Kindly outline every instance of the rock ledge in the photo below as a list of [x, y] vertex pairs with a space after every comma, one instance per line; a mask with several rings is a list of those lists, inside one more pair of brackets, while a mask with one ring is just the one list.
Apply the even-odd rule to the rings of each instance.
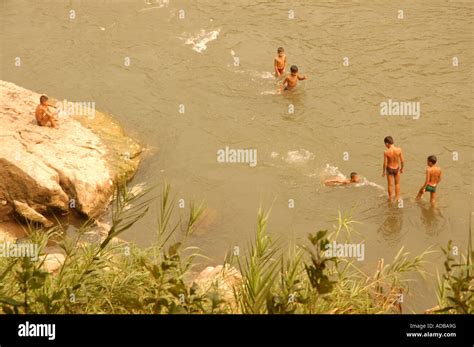
[[[52, 225], [49, 219], [53, 213], [63, 214], [74, 208], [86, 216], [95, 218], [105, 211], [113, 195], [114, 183], [121, 178], [131, 179], [137, 169], [142, 149], [135, 141], [125, 135], [120, 127], [109, 117], [97, 111], [94, 117], [72, 115], [59, 119], [59, 128], [41, 127], [36, 124], [34, 112], [39, 100], [40, 94], [27, 90], [12, 83], [0, 80], [0, 119], [2, 123], [0, 130], [0, 221], [11, 220], [15, 214], [46, 226]], [[56, 101], [50, 98], [49, 102], [54, 105]]]

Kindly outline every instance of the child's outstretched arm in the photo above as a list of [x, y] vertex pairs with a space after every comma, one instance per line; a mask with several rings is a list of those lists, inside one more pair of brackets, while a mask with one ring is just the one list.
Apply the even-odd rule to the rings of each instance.
[[330, 180], [327, 180], [323, 183], [328, 186], [341, 185], [341, 184], [344, 185], [349, 183], [349, 181], [348, 180], [338, 179], [334, 179]]
[[298, 75], [298, 80], [306, 80], [307, 78], [307, 77], [305, 74], [304, 76]]

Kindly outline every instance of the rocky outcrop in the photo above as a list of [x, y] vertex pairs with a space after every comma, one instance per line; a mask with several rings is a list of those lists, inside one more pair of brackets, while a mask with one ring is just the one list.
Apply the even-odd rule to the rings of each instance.
[[201, 291], [206, 292], [213, 289], [217, 289], [219, 296], [230, 305], [231, 311], [235, 311], [238, 305], [235, 300], [234, 291], [238, 291], [242, 283], [242, 275], [236, 268], [232, 267], [227, 263], [225, 266], [219, 265], [215, 267], [210, 266], [206, 268], [197, 275], [193, 282], [197, 284], [201, 289]]
[[14, 200], [13, 202], [14, 210], [20, 215], [24, 218], [30, 221], [42, 224], [46, 227], [50, 227], [54, 224], [42, 215], [34, 210], [34, 209], [30, 207], [25, 203], [24, 203]]
[[57, 272], [65, 262], [66, 256], [64, 250], [57, 246], [52, 246], [50, 247], [45, 247], [44, 251], [45, 255], [39, 257], [39, 259], [42, 264], [42, 268], [46, 271], [52, 273]]
[[[0, 222], [13, 214], [46, 225], [52, 224], [47, 218], [53, 213], [66, 213], [71, 209], [75, 209], [89, 217], [96, 218], [107, 208], [113, 194], [114, 183], [122, 177], [128, 179], [132, 177], [138, 166], [141, 148], [135, 141], [124, 135], [122, 129], [110, 118], [102, 113], [96, 111], [94, 117], [70, 115], [59, 119], [59, 128], [41, 127], [36, 124], [34, 111], [39, 101], [40, 94], [28, 90], [8, 82], [0, 81], [0, 142]], [[55, 104], [54, 99], [50, 98], [49, 103]]]
[[25, 237], [25, 232], [22, 227], [18, 224], [14, 222], [10, 221], [11, 222], [6, 222], [0, 223], [0, 247], [2, 243], [14, 243], [19, 239]]

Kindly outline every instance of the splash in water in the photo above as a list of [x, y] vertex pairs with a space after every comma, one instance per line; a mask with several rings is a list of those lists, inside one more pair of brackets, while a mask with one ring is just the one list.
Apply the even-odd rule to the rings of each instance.
[[309, 151], [304, 149], [299, 149], [301, 150], [289, 151], [288, 151], [286, 155], [282, 155], [278, 152], [273, 151], [270, 153], [270, 157], [273, 158], [279, 158], [290, 164], [299, 164], [306, 163], [311, 160], [314, 160], [315, 157], [314, 154]]
[[301, 150], [292, 151], [288, 151], [287, 156], [283, 159], [288, 163], [305, 163], [309, 161], [314, 159], [314, 154], [309, 151], [304, 149], [299, 149]]
[[185, 39], [185, 44], [192, 45], [192, 49], [199, 53], [204, 52], [207, 48], [207, 44], [212, 41], [216, 40], [220, 32], [220, 27], [219, 29], [206, 32], [207, 31], [202, 28], [198, 34], [193, 35], [186, 33], [182, 35]]
[[326, 164], [326, 166], [321, 172], [320, 176], [322, 181], [329, 179], [347, 179], [347, 177], [336, 167], [329, 164]]
[[[260, 84], [268, 85], [269, 82], [274, 83], [275, 79], [275, 75], [270, 71], [243, 70], [238, 68], [239, 66], [235, 51], [230, 50], [230, 54], [234, 59], [234, 64], [238, 64], [233, 66], [237, 68], [233, 72], [240, 74], [244, 74], [251, 77], [251, 80]], [[271, 90], [266, 90], [259, 93], [262, 95], [274, 95], [279, 94], [278, 88], [274, 88]], [[229, 63], [228, 66], [232, 66]]]
[[157, 5], [155, 6], [149, 7], [140, 9], [139, 12], [141, 12], [153, 9], [158, 9], [163, 7], [167, 7], [169, 4], [169, 0], [146, 0], [145, 3], [147, 5]]
[[263, 95], [276, 95], [281, 94], [279, 90], [267, 90], [269, 91], [264, 91], [259, 94]]
[[270, 71], [264, 71], [246, 70], [234, 70], [235, 73], [238, 73], [250, 75], [252, 80], [254, 81], [261, 80], [270, 80], [274, 81], [275, 77]]

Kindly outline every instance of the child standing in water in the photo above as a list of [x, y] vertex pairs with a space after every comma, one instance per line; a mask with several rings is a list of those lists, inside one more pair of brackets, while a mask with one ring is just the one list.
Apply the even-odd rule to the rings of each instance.
[[291, 74], [287, 76], [283, 82], [282, 86], [284, 89], [289, 91], [295, 89], [297, 85], [298, 80], [306, 80], [307, 76], [306, 75], [302, 76], [298, 74], [298, 68], [296, 65], [292, 65], [290, 69], [291, 73]]
[[437, 186], [441, 180], [441, 174], [442, 176], [441, 169], [436, 165], [437, 159], [435, 155], [430, 155], [427, 159], [427, 164], [428, 166], [426, 170], [426, 176], [424, 185], [422, 186], [416, 198], [418, 200], [420, 200], [426, 191], [430, 192], [430, 202], [432, 207], [435, 207], [436, 191]]
[[274, 60], [274, 64], [275, 74], [276, 78], [280, 78], [283, 74], [285, 72], [286, 62], [286, 57], [285, 52], [283, 47], [279, 47], [277, 50], [277, 56]]
[[402, 152], [401, 148], [394, 146], [394, 142], [392, 136], [387, 136], [384, 140], [385, 145], [387, 149], [384, 153], [383, 171], [382, 176], [383, 178], [387, 174], [388, 193], [389, 201], [393, 200], [392, 199], [392, 187], [394, 181], [395, 187], [395, 198], [398, 202], [400, 198], [400, 176], [403, 172], [404, 166], [404, 161]]

